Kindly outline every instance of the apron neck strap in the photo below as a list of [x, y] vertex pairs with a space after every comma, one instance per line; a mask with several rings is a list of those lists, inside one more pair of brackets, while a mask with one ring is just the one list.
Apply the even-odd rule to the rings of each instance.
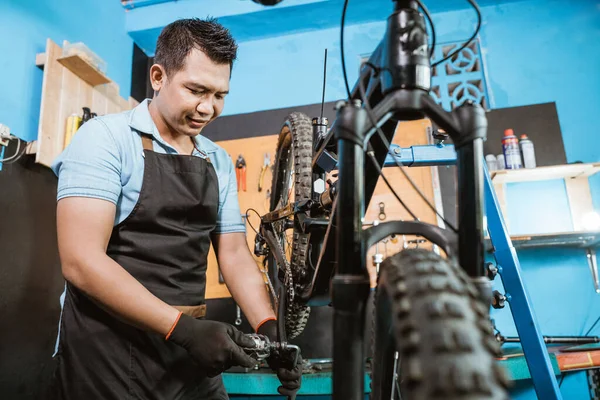
[[149, 136], [145, 135], [141, 135], [143, 149], [151, 151], [153, 151], [153, 145], [152, 138]]

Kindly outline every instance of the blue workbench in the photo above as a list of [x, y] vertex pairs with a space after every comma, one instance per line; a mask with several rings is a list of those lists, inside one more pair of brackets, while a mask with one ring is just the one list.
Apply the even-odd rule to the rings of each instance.
[[[284, 398], [277, 393], [277, 388], [280, 384], [275, 374], [264, 369], [245, 373], [224, 373], [223, 378], [227, 393], [236, 400], [275, 400], [276, 396]], [[303, 396], [310, 396], [310, 400], [331, 400], [331, 393], [332, 375], [331, 371], [323, 371], [323, 372], [304, 374], [302, 381], [302, 385], [298, 398], [299, 400]], [[513, 381], [532, 379], [524, 356], [512, 357], [509, 352], [508, 357], [498, 361], [505, 369]], [[550, 359], [555, 375], [561, 374], [555, 354], [550, 353]], [[370, 376], [366, 373], [365, 382], [366, 400], [370, 391]]]
[[[223, 373], [223, 380], [228, 394], [233, 398], [240, 400], [245, 397], [236, 397], [236, 395], [248, 396], [252, 396], [252, 400], [256, 400], [262, 398], [257, 396], [269, 396], [269, 400], [273, 400], [273, 395], [278, 395], [277, 389], [280, 384], [277, 376], [273, 373], [266, 370], [259, 370], [246, 373]], [[301, 388], [298, 394], [300, 399], [303, 395], [311, 396], [310, 400], [330, 399], [332, 390], [331, 386], [331, 382], [332, 375], [331, 371], [324, 372], [312, 373], [303, 375]], [[370, 392], [370, 379], [367, 374], [365, 377], [365, 389]]]

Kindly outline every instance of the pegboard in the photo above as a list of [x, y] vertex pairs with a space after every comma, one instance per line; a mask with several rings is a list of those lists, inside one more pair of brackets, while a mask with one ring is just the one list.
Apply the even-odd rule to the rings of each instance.
[[[269, 211], [269, 195], [272, 182], [272, 171], [270, 166], [264, 178], [264, 190], [258, 193], [258, 182], [265, 155], [268, 152], [272, 167], [278, 135], [250, 137], [216, 142], [228, 152], [234, 164], [239, 154], [243, 155], [246, 161], [246, 169], [247, 191], [238, 192], [240, 208], [243, 215], [250, 208], [256, 209], [262, 216]], [[373, 221], [412, 220], [410, 214], [404, 210], [380, 177], [371, 201], [366, 210], [365, 220], [366, 226]], [[398, 168], [393, 167], [384, 169], [385, 175], [401, 198], [422, 221], [438, 225], [438, 220], [435, 214], [419, 196]], [[423, 120], [400, 122], [397, 127], [393, 142], [403, 147], [430, 144], [431, 123], [427, 118]], [[442, 204], [436, 167], [420, 167], [418, 168], [405, 168], [408, 174], [430, 202]], [[208, 260], [206, 298], [211, 299], [231, 296], [225, 284], [219, 282], [218, 264], [212, 248]], [[402, 249], [406, 243], [415, 237], [400, 237], [379, 246], [380, 252], [387, 256], [394, 254]], [[376, 274], [372, 259], [375, 247], [368, 251], [367, 261], [372, 285], [376, 285]], [[250, 249], [254, 248], [255, 233], [247, 222], [247, 242]], [[259, 218], [252, 212], [249, 221], [257, 229], [259, 224]], [[380, 220], [380, 203], [385, 204], [385, 220]], [[258, 267], [262, 268], [262, 257], [254, 257]], [[407, 246], [413, 247], [414, 243]]]

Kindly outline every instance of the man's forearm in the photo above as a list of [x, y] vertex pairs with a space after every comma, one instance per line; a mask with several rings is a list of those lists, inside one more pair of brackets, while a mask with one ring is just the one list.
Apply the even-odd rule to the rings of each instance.
[[158, 333], [164, 336], [168, 333], [179, 315], [179, 311], [165, 303], [151, 293], [122, 267], [105, 254], [90, 255], [79, 261], [72, 260], [68, 261], [63, 260], [63, 273], [69, 282], [84, 292], [103, 308], [118, 318], [141, 329]]
[[267, 318], [275, 317], [275, 316], [263, 276], [247, 248], [238, 250], [235, 254], [229, 255], [220, 261], [220, 265], [222, 273], [228, 288], [237, 304], [239, 305], [252, 327], [255, 329], [259, 323]]

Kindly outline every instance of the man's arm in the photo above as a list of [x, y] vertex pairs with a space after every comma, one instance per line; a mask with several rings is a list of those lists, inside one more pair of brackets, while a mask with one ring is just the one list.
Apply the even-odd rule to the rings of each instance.
[[256, 329], [258, 324], [266, 319], [275, 317], [267, 291], [263, 276], [249, 250], [244, 233], [239, 232], [214, 235], [213, 242], [220, 270], [229, 290], [253, 328]]
[[99, 305], [120, 319], [139, 328], [166, 336], [178, 317], [179, 312], [153, 295], [124, 269], [106, 254], [107, 245], [112, 231], [116, 208], [113, 203], [100, 199], [80, 197], [67, 197], [58, 201], [57, 218], [58, 242], [63, 274], [66, 280], [95, 300]]

